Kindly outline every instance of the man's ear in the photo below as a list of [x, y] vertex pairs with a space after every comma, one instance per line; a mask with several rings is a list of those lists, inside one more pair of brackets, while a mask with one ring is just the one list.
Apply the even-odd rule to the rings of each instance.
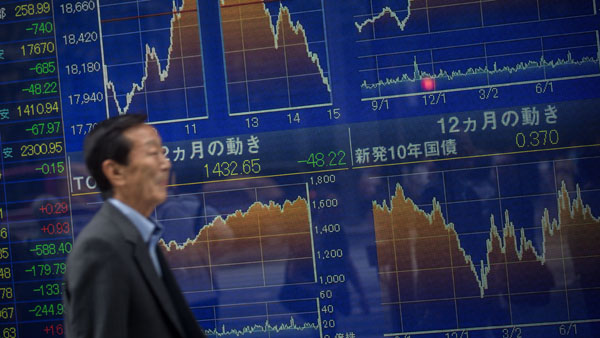
[[125, 183], [124, 170], [124, 166], [111, 159], [107, 159], [102, 162], [102, 170], [104, 174], [110, 183], [113, 188], [119, 187]]

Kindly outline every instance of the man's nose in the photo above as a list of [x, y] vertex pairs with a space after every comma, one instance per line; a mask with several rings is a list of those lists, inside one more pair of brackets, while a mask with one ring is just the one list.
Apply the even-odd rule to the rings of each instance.
[[163, 153], [161, 164], [164, 169], [170, 169], [172, 164], [171, 163], [170, 159], [164, 154]]

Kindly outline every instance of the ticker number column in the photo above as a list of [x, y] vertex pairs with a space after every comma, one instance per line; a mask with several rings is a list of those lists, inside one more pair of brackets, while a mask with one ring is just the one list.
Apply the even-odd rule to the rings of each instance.
[[56, 37], [52, 1], [5, 1], [0, 6], [0, 117], [1, 198], [0, 213], [0, 337], [47, 337], [63, 335], [62, 280], [65, 268], [65, 260], [72, 247], [72, 237], [62, 113], [60, 100]]

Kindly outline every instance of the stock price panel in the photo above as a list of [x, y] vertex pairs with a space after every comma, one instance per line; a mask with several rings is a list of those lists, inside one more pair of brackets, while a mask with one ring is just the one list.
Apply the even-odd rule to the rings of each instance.
[[159, 244], [199, 324], [210, 337], [314, 337], [318, 338], [393, 337], [592, 337], [600, 330], [600, 178], [600, 117], [600, 19], [597, 0], [359, 0], [348, 3], [326, 0], [133, 0], [9, 0], [0, 2], [0, 331], [3, 338], [64, 336], [62, 295], [65, 261], [80, 231], [104, 202], [83, 163], [82, 142], [99, 121], [122, 114], [145, 113], [164, 141], [164, 150], [172, 165], [167, 200], [152, 213], [166, 228]]
[[0, 4], [0, 84], [2, 88], [0, 96], [0, 130], [1, 164], [0, 183], [2, 187], [0, 213], [0, 328], [2, 337], [39, 337], [63, 333], [61, 293], [65, 258], [71, 250], [73, 240], [63, 121], [59, 74], [58, 45], [53, 5], [51, 1], [28, 2], [22, 1], [14, 2], [8, 1]]

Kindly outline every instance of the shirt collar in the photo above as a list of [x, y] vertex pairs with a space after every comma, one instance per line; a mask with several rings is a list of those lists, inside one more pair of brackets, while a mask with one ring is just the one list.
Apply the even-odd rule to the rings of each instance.
[[109, 198], [107, 201], [109, 202], [125, 215], [134, 225], [141, 235], [145, 243], [150, 243], [151, 240], [157, 242], [161, 235], [163, 230], [163, 228], [161, 224], [152, 219], [147, 218], [142, 215], [137, 211], [124, 203], [114, 198]]

